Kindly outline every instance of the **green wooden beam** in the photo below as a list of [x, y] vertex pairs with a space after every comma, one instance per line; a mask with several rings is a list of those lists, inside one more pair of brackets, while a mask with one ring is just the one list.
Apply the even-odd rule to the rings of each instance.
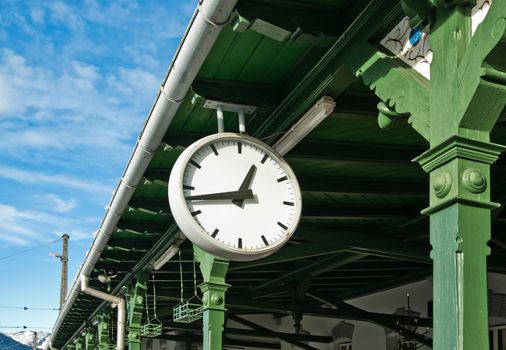
[[[277, 343], [259, 342], [260, 341], [224, 338], [224, 345], [232, 347], [248, 347], [264, 349], [281, 349], [281, 344]], [[165, 334], [157, 338], [168, 340], [179, 341], [190, 343], [198, 343], [202, 344], [202, 337], [188, 334], [180, 335]]]
[[430, 259], [429, 255], [430, 247], [412, 243], [375, 234], [365, 234], [358, 232], [352, 231], [334, 230], [316, 227], [306, 226], [299, 226], [295, 237], [321, 243], [323, 246], [331, 241], [335, 243], [341, 243], [343, 247], [350, 247], [347, 249], [358, 251], [372, 255], [384, 256], [393, 258], [410, 260], [425, 263], [430, 263]]
[[[425, 147], [403, 145], [381, 144], [374, 144], [359, 142], [331, 141], [323, 140], [305, 139], [297, 144], [286, 156], [287, 160], [294, 159], [316, 159], [337, 162], [342, 162], [368, 164], [375, 165], [380, 164], [403, 165], [407, 167], [417, 167], [410, 161], [424, 151]], [[200, 138], [207, 136], [207, 134], [186, 132], [168, 132], [165, 136], [165, 142], [174, 145], [188, 146]], [[166, 181], [171, 170], [166, 170], [166, 174], [162, 174], [155, 178]], [[419, 174], [423, 175], [422, 170]], [[146, 176], [148, 179], [152, 177]]]
[[[323, 94], [329, 93], [333, 96], [338, 96], [355, 79], [343, 65], [351, 58], [355, 50], [361, 46], [378, 30], [395, 18], [399, 18], [401, 11], [397, 1], [379, 0], [374, 0], [368, 2], [360, 8], [360, 12], [354, 17], [354, 21], [347, 27], [320, 61], [294, 87], [290, 86], [290, 91], [282, 102], [259, 129], [254, 132], [253, 136], [261, 138], [286, 129], [305, 113]], [[353, 58], [360, 60], [361, 56]]]
[[291, 245], [283, 247], [282, 249], [271, 255], [262, 259], [248, 262], [235, 262], [231, 263], [230, 272], [273, 264], [286, 262], [313, 257], [341, 252], [346, 250], [341, 243], [329, 242], [326, 244], [319, 243], [304, 243]]
[[[386, 327], [397, 332], [401, 335], [409, 338], [415, 340], [421, 344], [432, 347], [432, 339], [426, 337], [422, 335], [415, 332], [408, 328], [400, 326], [397, 322], [386, 321], [383, 317], [378, 317], [372, 316], [371, 321], [379, 326]], [[360, 313], [361, 312], [367, 314], [367, 311], [364, 310], [328, 295], [320, 293], [311, 293], [308, 295], [317, 300], [326, 303], [335, 307], [340, 308], [352, 310]], [[415, 316], [412, 324], [417, 325], [417, 319]]]
[[268, 7], [261, 3], [256, 3], [251, 2], [239, 2], [236, 7], [237, 15], [232, 25], [236, 31], [252, 30], [277, 41], [291, 41], [301, 44], [305, 44], [309, 43], [314, 45], [329, 46], [342, 31], [343, 29], [340, 25], [340, 7], [320, 6], [315, 3], [302, 9], [293, 4], [287, 5], [271, 2]]
[[[413, 321], [412, 318], [402, 315], [376, 313], [366, 312], [366, 313], [348, 309], [336, 309], [310, 306], [308, 303], [289, 304], [266, 302], [235, 296], [228, 296], [229, 313], [234, 314], [238, 314], [242, 309], [251, 310], [263, 310], [271, 313], [276, 312], [286, 314], [294, 312], [300, 312], [305, 315], [329, 318], [333, 318], [351, 320], [372, 322], [373, 319], [380, 319], [394, 323], [397, 322], [402, 325], [408, 325]], [[432, 327], [432, 319], [420, 317], [417, 323], [422, 327]]]
[[296, 238], [312, 241], [308, 243], [301, 243], [288, 246], [270, 256], [256, 261], [248, 262], [238, 262], [231, 265], [230, 271], [241, 270], [256, 267], [302, 259], [335, 253], [352, 250], [373, 255], [376, 255], [425, 263], [430, 263], [429, 250], [431, 249], [417, 244], [407, 243], [399, 240], [379, 236], [362, 234], [358, 232], [352, 232], [300, 226], [296, 233]]
[[[322, 204], [306, 203], [302, 210], [302, 217], [340, 218], [373, 218], [405, 220], [413, 218], [417, 216], [420, 208], [412, 208], [405, 206], [366, 205], [333, 204], [329, 203], [324, 205]], [[139, 198], [133, 198], [129, 204], [131, 208], [143, 209], [163, 212], [164, 213], [169, 213], [169, 207], [167, 199]], [[144, 224], [140, 222], [135, 222], [123, 220], [119, 225], [123, 230], [124, 228], [142, 230], [143, 226], [149, 233], [160, 229], [166, 225], [164, 222], [150, 221], [146, 220]]]
[[120, 220], [117, 225], [117, 228], [121, 230], [128, 230], [133, 233], [136, 232], [136, 236], [142, 237], [148, 235], [159, 236], [170, 228], [173, 223], [172, 220], [154, 221], [156, 220]]
[[411, 271], [401, 275], [394, 278], [387, 279], [380, 282], [371, 284], [361, 288], [357, 288], [347, 292], [342, 293], [335, 295], [335, 298], [342, 300], [352, 299], [370, 294], [379, 292], [410, 283], [422, 280], [426, 278], [432, 274], [432, 268], [427, 268], [423, 269], [416, 269], [416, 271]]
[[[229, 314], [229, 319], [244, 325], [251, 328], [256, 331], [265, 332], [269, 332], [269, 329], [258, 324], [233, 314]], [[298, 348], [309, 350], [317, 350], [317, 349], [296, 339], [290, 335], [286, 335], [278, 333], [277, 337], [281, 340], [289, 343]]]
[[336, 162], [365, 163], [363, 164], [386, 164], [412, 166], [411, 160], [425, 150], [423, 147], [409, 146], [405, 145], [371, 144], [359, 142], [328, 141], [318, 140], [303, 140], [294, 147], [287, 155], [287, 159], [296, 158], [303, 158], [329, 160]]
[[[352, 194], [375, 195], [391, 195], [424, 198], [428, 197], [426, 189], [429, 181], [423, 180], [391, 179], [363, 177], [316, 176], [310, 176], [302, 174], [296, 174], [302, 190], [305, 192], [321, 192], [337, 194]], [[149, 179], [153, 179], [167, 180], [170, 173], [171, 169], [148, 169], [144, 176]], [[158, 208], [152, 207], [153, 211]]]
[[[330, 336], [306, 334], [301, 334], [273, 331], [269, 329], [262, 330], [258, 328], [249, 329], [226, 327], [223, 333], [230, 335], [236, 335], [271, 338], [280, 338], [280, 336], [289, 338], [293, 340], [314, 342], [323, 343], [331, 343], [334, 339]], [[185, 324], [174, 322], [164, 322], [164, 327], [175, 330], [198, 331], [202, 330], [200, 326], [192, 324]], [[228, 318], [233, 320], [233, 317], [239, 317], [232, 314]]]
[[308, 201], [304, 203], [304, 207], [302, 209], [302, 217], [342, 218], [374, 218], [404, 220], [412, 219], [417, 216], [421, 208], [407, 206], [383, 205], [357, 205], [348, 203], [344, 204], [324, 203], [326, 204], [312, 203]]
[[[192, 90], [201, 97], [198, 103], [203, 103], [205, 99], [224, 101], [231, 103], [254, 105], [262, 111], [266, 109], [273, 108], [281, 101], [282, 97], [279, 89], [275, 85], [240, 81], [198, 78], [192, 84]], [[181, 143], [175, 143], [172, 137], [173, 133], [167, 133], [164, 138], [165, 142], [172, 145]]]
[[249, 295], [261, 295], [262, 292], [268, 292], [270, 288], [296, 280], [306, 276], [315, 276], [322, 273], [339, 267], [361, 259], [365, 257], [365, 254], [351, 254], [340, 253], [319, 259], [317, 261], [310, 263], [299, 264], [298, 267], [294, 267], [290, 272], [284, 273], [277, 277], [270, 280], [251, 289]]

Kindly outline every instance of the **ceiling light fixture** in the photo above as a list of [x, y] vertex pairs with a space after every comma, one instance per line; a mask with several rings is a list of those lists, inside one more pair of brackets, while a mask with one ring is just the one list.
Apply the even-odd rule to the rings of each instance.
[[158, 270], [157, 271], [163, 267], [179, 250], [179, 245], [177, 244], [173, 244], [154, 262], [153, 266], [154, 270]]
[[328, 96], [324, 96], [314, 104], [302, 117], [302, 118], [289, 129], [273, 146], [276, 151], [283, 156], [286, 154], [306, 136], [328, 116], [332, 113], [336, 104], [332, 97]]

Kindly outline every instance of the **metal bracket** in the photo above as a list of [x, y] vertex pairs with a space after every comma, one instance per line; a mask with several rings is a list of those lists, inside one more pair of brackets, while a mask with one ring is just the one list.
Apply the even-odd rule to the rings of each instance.
[[218, 132], [224, 132], [224, 120], [223, 113], [224, 111], [237, 113], [239, 122], [239, 133], [246, 133], [245, 122], [245, 114], [252, 114], [256, 111], [257, 107], [254, 106], [237, 104], [214, 100], [205, 100], [203, 107], [210, 109], [215, 109], [217, 112]]

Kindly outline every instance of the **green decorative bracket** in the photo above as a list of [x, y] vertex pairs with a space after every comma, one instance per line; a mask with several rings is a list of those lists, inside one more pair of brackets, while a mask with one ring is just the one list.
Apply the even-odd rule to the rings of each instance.
[[194, 245], [194, 251], [195, 257], [198, 262], [204, 281], [199, 287], [203, 293], [203, 350], [222, 350], [222, 338], [225, 321], [225, 293], [230, 286], [224, 281], [228, 270], [229, 261], [221, 259], [206, 252]]
[[378, 126], [383, 130], [388, 130], [393, 128], [395, 121], [399, 118], [404, 117], [408, 117], [408, 114], [402, 114], [398, 113], [392, 108], [380, 101], [377, 106], [378, 112], [379, 112], [378, 117]]
[[144, 271], [137, 276], [136, 280], [130, 290], [130, 297], [128, 303], [128, 346], [129, 350], [140, 350], [141, 346], [141, 336], [142, 318], [144, 310], [145, 296], [147, 285], [147, 281], [149, 274]]
[[349, 67], [354, 71], [357, 76], [362, 78], [365, 84], [369, 86], [382, 101], [378, 106], [379, 113], [378, 118], [378, 124], [383, 130], [388, 129], [392, 126], [395, 119], [400, 116], [409, 117], [409, 121], [415, 130], [429, 141], [430, 134], [429, 117], [429, 90], [430, 82], [423, 78], [418, 73], [400, 66], [396, 60], [390, 58], [370, 47], [370, 57], [365, 63], [358, 67]]

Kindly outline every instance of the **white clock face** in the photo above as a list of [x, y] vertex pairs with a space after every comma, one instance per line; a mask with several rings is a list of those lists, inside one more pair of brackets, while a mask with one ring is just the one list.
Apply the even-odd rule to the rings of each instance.
[[227, 133], [210, 136], [199, 141], [185, 150], [174, 167], [169, 184], [169, 200], [174, 217], [184, 234], [198, 246], [218, 256], [235, 260], [250, 260], [262, 257], [279, 249], [290, 237], [298, 224], [301, 208], [300, 190], [296, 179], [288, 164], [267, 146], [254, 139], [241, 135]]

